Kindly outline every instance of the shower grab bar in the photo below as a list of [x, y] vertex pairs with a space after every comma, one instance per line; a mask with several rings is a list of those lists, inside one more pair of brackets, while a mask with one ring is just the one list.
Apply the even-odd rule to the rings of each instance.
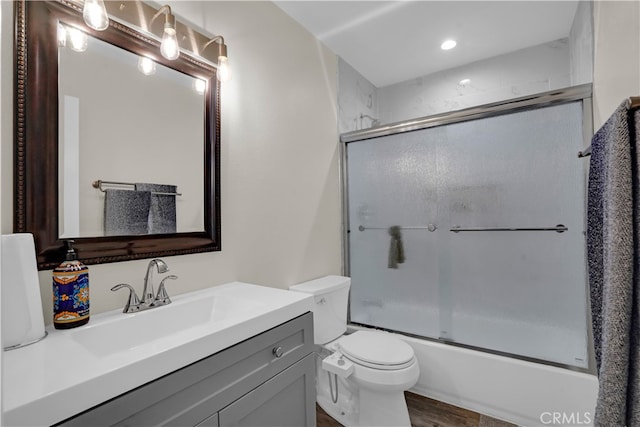
[[458, 225], [455, 225], [451, 227], [450, 231], [456, 233], [463, 231], [554, 231], [558, 233], [562, 233], [569, 230], [568, 228], [562, 224], [558, 224], [557, 226], [553, 227], [543, 227], [519, 228], [511, 227], [462, 227]]
[[[426, 229], [432, 232], [436, 230], [437, 226], [433, 224], [429, 224], [428, 226], [400, 226], [401, 229]], [[361, 225], [358, 228], [359, 231], [372, 230], [387, 230], [391, 227], [365, 227]]]
[[[134, 183], [123, 182], [111, 181], [97, 180], [92, 182], [92, 186], [97, 189], [103, 192], [107, 191], [103, 187], [103, 185], [130, 186], [136, 187]], [[151, 194], [156, 195], [165, 195], [178, 196], [182, 196], [182, 193], [176, 192], [151, 192]], [[130, 190], [133, 191], [133, 189]]]

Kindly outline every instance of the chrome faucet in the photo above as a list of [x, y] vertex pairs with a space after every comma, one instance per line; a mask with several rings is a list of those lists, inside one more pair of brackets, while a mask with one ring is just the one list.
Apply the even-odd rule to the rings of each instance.
[[152, 277], [153, 267], [155, 266], [159, 274], [165, 273], [169, 271], [167, 264], [163, 261], [159, 259], [154, 259], [149, 262], [144, 280], [144, 286], [142, 296], [142, 302], [149, 305], [153, 304], [155, 300], [155, 296], [153, 288]]
[[171, 301], [166, 291], [164, 282], [168, 279], [174, 280], [178, 277], [174, 275], [169, 275], [162, 279], [158, 288], [158, 294], [154, 294], [152, 279], [154, 266], [160, 274], [168, 272], [169, 268], [165, 262], [159, 259], [154, 259], [149, 262], [144, 280], [144, 286], [142, 296], [142, 300], [138, 297], [133, 287], [127, 284], [119, 284], [111, 288], [111, 291], [116, 291], [123, 288], [130, 289], [129, 298], [123, 310], [124, 313], [129, 313], [141, 311], [169, 304]]

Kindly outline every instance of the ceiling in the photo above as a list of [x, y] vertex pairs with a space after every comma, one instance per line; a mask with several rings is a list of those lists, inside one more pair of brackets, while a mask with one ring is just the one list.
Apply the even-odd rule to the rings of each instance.
[[[568, 37], [578, 3], [577, 1], [456, 1], [288, 1], [273, 2], [298, 22], [377, 87], [381, 87], [524, 48], [563, 38]], [[455, 39], [458, 45], [452, 50], [444, 51], [439, 47], [445, 39]]]

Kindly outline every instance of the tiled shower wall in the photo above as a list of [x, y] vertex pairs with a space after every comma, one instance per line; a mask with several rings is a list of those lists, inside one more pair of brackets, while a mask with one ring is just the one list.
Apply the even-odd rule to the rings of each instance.
[[343, 133], [347, 132], [372, 127], [371, 119], [365, 118], [360, 116], [368, 115], [372, 117], [378, 118], [378, 89], [345, 61], [339, 58], [338, 65], [338, 119], [339, 133]]
[[[382, 124], [396, 122], [466, 108], [590, 82], [593, 80], [593, 43], [592, 2], [580, 2], [577, 10], [569, 37], [549, 42], [451, 69], [416, 78], [384, 87], [377, 88], [343, 60], [339, 58], [339, 88], [338, 92], [339, 114], [339, 133], [372, 127], [372, 120], [361, 116], [368, 115], [379, 119]], [[470, 79], [469, 83], [461, 84], [462, 79]]]
[[[388, 123], [457, 110], [565, 87], [570, 85], [569, 46], [567, 38], [532, 47], [417, 78], [378, 89], [379, 113], [383, 122]], [[462, 79], [470, 79], [469, 84], [461, 84]]]
[[571, 85], [576, 85], [593, 82], [594, 44], [593, 3], [589, 1], [579, 1], [578, 6], [569, 37], [570, 55]]

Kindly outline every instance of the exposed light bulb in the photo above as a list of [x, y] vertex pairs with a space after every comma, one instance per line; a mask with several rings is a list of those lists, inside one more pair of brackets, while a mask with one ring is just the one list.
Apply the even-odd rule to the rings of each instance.
[[105, 5], [103, 0], [84, 0], [83, 17], [86, 24], [93, 29], [100, 31], [107, 29], [109, 25], [109, 20]]
[[83, 52], [87, 50], [88, 44], [88, 36], [83, 32], [75, 28], [68, 28], [67, 31], [69, 37], [70, 45], [71, 49], [77, 52]]
[[138, 61], [138, 67], [139, 71], [145, 75], [149, 76], [150, 75], [155, 74], [156, 68], [156, 63], [152, 60], [150, 58], [144, 57], [140, 57]]
[[160, 50], [163, 57], [170, 60], [176, 60], [179, 56], [179, 46], [177, 38], [176, 30], [170, 23], [166, 23], [164, 29]]
[[231, 75], [228, 58], [225, 56], [218, 56], [218, 62], [217, 73], [216, 73], [218, 81], [225, 82], [231, 80]]
[[206, 83], [205, 81], [198, 78], [195, 78], [193, 82], [193, 88], [198, 94], [202, 95], [205, 93], [206, 89]]
[[454, 40], [445, 40], [441, 45], [441, 49], [444, 50], [449, 50], [454, 48], [457, 44], [458, 43]]

